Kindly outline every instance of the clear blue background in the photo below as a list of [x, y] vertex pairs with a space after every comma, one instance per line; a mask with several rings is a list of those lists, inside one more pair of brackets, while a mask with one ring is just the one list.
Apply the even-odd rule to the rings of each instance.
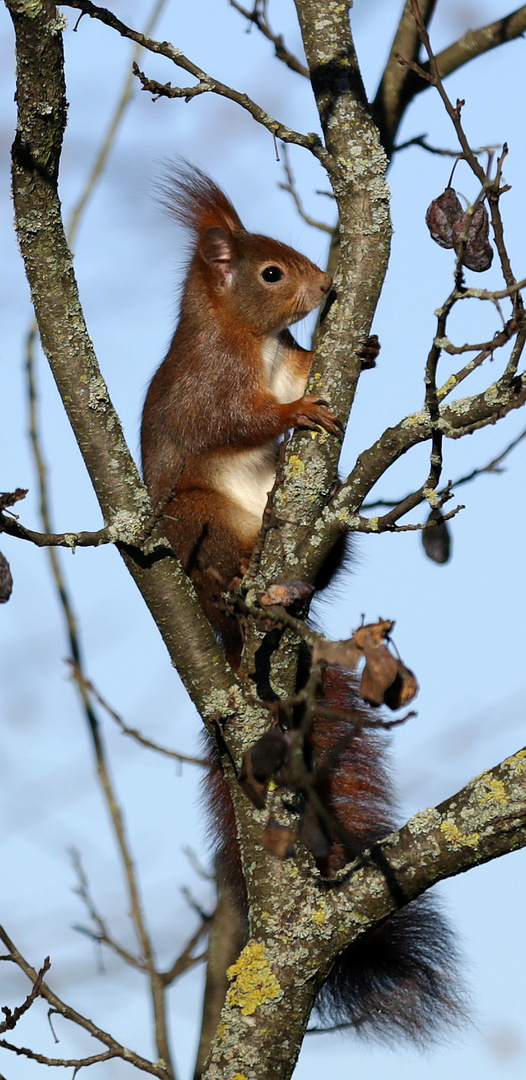
[[[91, 748], [65, 661], [68, 649], [45, 552], [6, 537], [1, 540], [16, 580], [12, 600], [1, 610], [0, 919], [26, 957], [37, 966], [51, 954], [50, 984], [62, 997], [136, 1050], [154, 1057], [146, 981], [106, 951], [101, 972], [99, 950], [71, 927], [89, 921], [77, 896], [68, 847], [79, 848], [99, 908], [124, 946], [135, 948], [123, 883], [104, 806], [95, 781]], [[396, 619], [396, 644], [419, 678], [418, 717], [394, 734], [393, 763], [404, 816], [450, 795], [475, 774], [523, 745], [525, 672], [522, 618], [524, 607], [524, 444], [498, 475], [486, 475], [457, 493], [466, 508], [454, 521], [454, 561], [442, 568], [426, 560], [416, 534], [359, 538], [354, 572], [318, 610], [326, 632], [336, 637], [379, 615]], [[277, 236], [324, 265], [327, 238], [298, 219], [289, 196], [278, 188], [284, 177], [271, 137], [235, 105], [207, 94], [189, 102], [152, 100], [135, 86], [134, 97], [75, 244], [76, 266], [88, 327], [132, 451], [137, 454], [139, 416], [148, 379], [162, 358], [173, 328], [184, 238], [156, 205], [152, 190], [164, 160], [178, 154], [202, 166], [227, 190], [247, 228]], [[308, 1038], [295, 1075], [300, 1080], [333, 1074], [409, 1080], [473, 1076], [485, 1080], [525, 1076], [524, 854], [518, 853], [444, 884], [439, 892], [462, 941], [473, 1008], [473, 1024], [422, 1054], [340, 1036]], [[374, 328], [383, 344], [378, 367], [364, 375], [345, 449], [344, 470], [363, 447], [422, 401], [424, 361], [434, 332], [434, 312], [450, 290], [452, 257], [431, 243], [424, 222], [425, 208], [447, 183], [450, 162], [413, 148], [400, 154], [390, 172], [395, 230], [390, 268]], [[116, 551], [101, 549], [63, 554], [63, 565], [78, 610], [89, 676], [131, 727], [190, 754], [198, 748], [199, 722], [171, 666], [160, 638]], [[124, 805], [150, 926], [161, 964], [168, 966], [197, 924], [180, 888], [186, 884], [205, 909], [213, 906], [212, 890], [183, 852], [187, 844], [209, 865], [195, 772], [141, 749], [103, 720], [118, 795]], [[31, 318], [27, 286], [12, 229], [9, 189], [9, 153], [15, 122], [11, 23], [4, 7], [0, 12], [0, 293], [2, 396], [2, 489], [30, 488], [19, 514], [26, 525], [39, 528], [37, 487], [28, 442], [23, 340]], [[223, 0], [200, 0], [200, 4], [170, 4], [153, 36], [171, 40], [206, 71], [246, 92], [276, 117], [302, 131], [319, 129], [308, 84], [274, 60], [272, 47]], [[481, 58], [447, 81], [450, 96], [465, 98], [464, 120], [472, 145], [510, 143], [504, 176], [513, 188], [501, 202], [515, 274], [526, 275], [525, 222], [524, 42], [519, 40]], [[130, 64], [131, 44], [87, 17], [73, 33], [77, 12], [65, 10], [69, 122], [62, 161], [61, 192], [66, 219], [82, 189]], [[99, 527], [98, 507], [44, 360], [38, 372], [43, 404], [42, 428], [57, 531]], [[367, 90], [374, 93], [401, 4], [358, 0], [352, 17]], [[191, 1075], [203, 976], [202, 966], [181, 979], [171, 991], [170, 1010], [174, 1051], [181, 1078]], [[444, 477], [454, 479], [498, 454], [526, 422], [515, 412], [497, 427], [446, 447]], [[12, 1038], [52, 1056], [79, 1056], [99, 1050], [92, 1040], [58, 1017], [53, 1022], [61, 1041], [55, 1046], [43, 1005], [36, 1005]], [[466, 30], [509, 12], [506, 3], [442, 1], [432, 31], [437, 51]], [[406, 118], [399, 140], [426, 132], [433, 144], [455, 148], [455, 136], [437, 96], [430, 89], [419, 97]], [[305, 206], [315, 216], [333, 220], [325, 176], [306, 152], [292, 150], [291, 158]], [[427, 449], [417, 449], [382, 481], [379, 494], [395, 498], [418, 486], [427, 474]], [[450, 321], [455, 341], [482, 340], [498, 327], [497, 317], [473, 300]], [[293, 51], [302, 52], [293, 4], [270, 3], [270, 17]], [[0, 1004], [18, 1005], [29, 987], [21, 972], [0, 963]], [[12, 1080], [32, 1080], [45, 1068], [0, 1050], [0, 1071]], [[152, 78], [190, 85], [165, 59], [143, 54], [140, 64]], [[125, 21], [142, 28], [151, 5], [115, 1], [113, 8]], [[132, 1073], [122, 1061], [94, 1067], [92, 1077], [125, 1078]], [[498, 359], [464, 389], [473, 393], [498, 375]], [[465, 165], [454, 182], [467, 198], [478, 193]], [[501, 287], [496, 261], [488, 275], [468, 277], [478, 286]], [[443, 361], [444, 380], [454, 367]]]

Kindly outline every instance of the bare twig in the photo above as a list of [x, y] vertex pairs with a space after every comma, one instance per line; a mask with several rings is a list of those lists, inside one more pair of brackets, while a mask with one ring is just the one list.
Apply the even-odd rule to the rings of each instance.
[[290, 162], [287, 146], [284, 143], [282, 152], [283, 164], [287, 182], [279, 185], [281, 189], [289, 193], [292, 197], [298, 213], [302, 219], [309, 225], [334, 237], [335, 232], [335, 228], [326, 223], [313, 218], [306, 213], [296, 187], [295, 181]]
[[[374, 114], [382, 133], [382, 140], [390, 154], [403, 115], [413, 98], [427, 88], [428, 84], [424, 79], [430, 72], [429, 61], [416, 66], [418, 55], [418, 40], [411, 10], [411, 0], [407, 0], [373, 106]], [[507, 15], [476, 30], [469, 30], [459, 39], [436, 55], [436, 64], [442, 80], [473, 59], [507, 42], [521, 37], [526, 29], [526, 4]], [[420, 0], [420, 10], [423, 22], [427, 28], [435, 3]], [[400, 55], [405, 63], [401, 68]], [[429, 148], [433, 152], [440, 152]]]
[[[437, 67], [443, 79], [470, 61], [503, 44], [523, 36], [526, 31], [526, 5], [523, 5], [509, 14], [487, 25], [476, 30], [469, 29], [463, 36], [436, 55]], [[419, 91], [415, 84], [415, 92]]]
[[276, 138], [302, 146], [312, 152], [321, 161], [325, 161], [328, 157], [319, 135], [315, 133], [302, 134], [291, 129], [273, 118], [246, 94], [242, 93], [214, 78], [190, 60], [178, 49], [170, 43], [156, 41], [147, 35], [136, 31], [126, 25], [111, 12], [86, 0], [66, 0], [66, 5], [80, 10], [91, 17], [98, 19], [125, 37], [129, 38], [150, 51], [164, 56], [197, 79], [197, 85], [190, 87], [172, 87], [170, 83], [164, 84], [148, 79], [134, 63], [134, 72], [140, 79], [145, 89], [157, 96], [180, 97], [188, 100], [203, 93], [213, 93], [233, 101], [244, 109]]
[[[92, 737], [98, 772], [112, 820], [129, 890], [132, 915], [143, 952], [142, 960], [138, 960], [111, 939], [100, 921], [99, 929], [107, 944], [111, 945], [127, 962], [148, 969], [154, 1008], [158, 1054], [166, 1063], [165, 1075], [174, 1076], [167, 1036], [163, 989], [155, 968], [152, 948], [143, 917], [133, 863], [127, 844], [121, 813], [114, 794], [101, 740], [98, 720], [89, 700], [89, 692], [80, 677], [76, 682], [88, 727]], [[47, 546], [46, 540], [59, 541], [68, 547], [81, 546], [83, 540], [110, 542], [117, 538], [111, 525], [95, 534], [84, 533], [58, 537], [52, 533], [47, 482], [47, 470], [40, 442], [34, 351], [36, 332], [32, 327], [27, 338], [27, 372], [30, 415], [30, 436], [39, 480], [40, 496], [40, 510], [45, 532], [44, 543], [41, 533], [23, 537], [37, 543], [38, 536], [43, 546]], [[68, 235], [71, 241], [78, 227], [83, 210], [106, 161], [130, 95], [128, 75], [120, 100], [83, 194], [75, 209]], [[73, 667], [80, 674], [83, 670], [82, 650], [76, 617], [63, 576], [57, 553], [52, 545], [49, 550], [53, 574], [66, 621]], [[150, 20], [153, 27], [164, 3], [158, 0]], [[99, 917], [92, 912], [96, 922]]]
[[74, 891], [83, 902], [91, 919], [95, 925], [96, 931], [91, 931], [84, 927], [76, 927], [83, 933], [87, 933], [98, 943], [107, 945], [129, 965], [140, 970], [144, 970], [144, 964], [139, 958], [122, 947], [110, 934], [104, 921], [100, 915], [96, 907], [90, 891], [88, 879], [82, 864], [80, 853], [73, 847], [70, 852], [74, 869], [77, 875], [78, 883]]
[[207, 954], [206, 950], [196, 956], [192, 955], [193, 951], [200, 940], [208, 931], [208, 930], [214, 915], [203, 917], [201, 924], [190, 938], [187, 944], [179, 955], [174, 961], [170, 968], [161, 974], [161, 978], [165, 986], [171, 985], [182, 973], [200, 963], [205, 959]]
[[[26, 1047], [21, 1047], [10, 1043], [3, 1039], [0, 1039], [0, 1046], [15, 1053], [18, 1056], [22, 1056], [47, 1066], [64, 1067], [69, 1067], [74, 1069], [74, 1076], [81, 1068], [120, 1057], [125, 1056], [116, 1049], [111, 1049], [103, 1053], [80, 1059], [66, 1058], [52, 1058], [46, 1055], [41, 1054]], [[130, 1058], [131, 1063], [136, 1064], [140, 1068], [142, 1067], [133, 1061], [133, 1054]]]
[[[445, 488], [438, 493], [443, 500], [444, 493], [448, 494], [453, 490], [473, 480], [486, 473], [499, 473], [503, 471], [499, 467], [505, 459], [526, 437], [526, 428], [508, 444], [502, 452], [485, 465], [476, 468], [453, 481], [449, 481]], [[364, 503], [362, 509], [367, 510], [378, 508], [385, 508], [398, 507], [411, 501], [411, 505], [407, 509], [412, 509], [425, 500], [422, 488], [418, 491], [401, 499], [393, 500], [377, 500]]]
[[19, 539], [28, 541], [39, 547], [46, 547], [50, 548], [63, 547], [68, 548], [74, 551], [78, 547], [96, 547], [115, 542], [121, 538], [113, 526], [109, 525], [99, 530], [62, 533], [40, 532], [26, 528], [17, 519], [3, 513], [0, 516], [0, 532], [4, 532]]
[[[459, 149], [454, 150], [441, 147], [436, 147], [428, 143], [426, 134], [424, 134], [409, 139], [393, 146], [393, 152], [400, 151], [415, 146], [420, 147], [432, 155], [443, 156], [453, 158], [458, 160], [462, 160], [464, 155], [457, 150]], [[472, 151], [477, 155], [490, 152], [494, 152], [498, 147], [494, 146], [484, 146]]]
[[[72, 211], [67, 233], [69, 243], [73, 244], [85, 208], [104, 169], [126, 110], [133, 97], [134, 79], [133, 73], [130, 69], [124, 81], [119, 98], [83, 190]], [[167, 3], [167, 0], [156, 0], [145, 29], [146, 36], [151, 34]], [[133, 60], [138, 61], [142, 48], [138, 42], [133, 53]]]
[[77, 682], [82, 684], [88, 693], [92, 695], [99, 704], [117, 724], [123, 733], [131, 737], [140, 744], [161, 754], [182, 763], [196, 764], [202, 766], [206, 765], [205, 759], [184, 754], [163, 746], [144, 736], [138, 729], [134, 729], [127, 726], [120, 715], [116, 712], [102, 696], [90, 680], [86, 678], [74, 662], [70, 661], [73, 677]]
[[[170, 1074], [167, 1065], [163, 1062], [153, 1063], [121, 1044], [108, 1033], [61, 1000], [43, 980], [40, 984], [39, 995], [51, 1005], [52, 1009], [67, 1019], [75, 1023], [107, 1047], [113, 1057], [119, 1057], [141, 1070], [158, 1077], [162, 1080], [169, 1080]], [[40, 975], [25, 959], [16, 947], [4, 928], [0, 925], [0, 938], [9, 951], [9, 957], [26, 975], [35, 986]], [[7, 1047], [15, 1052], [26, 1053], [23, 1049], [14, 1047], [9, 1043]], [[49, 1063], [54, 1059], [44, 1059], [44, 1063]], [[64, 1060], [59, 1059], [57, 1064], [64, 1064]], [[30, 1051], [26, 1056], [30, 1056], [34, 1053]], [[37, 1055], [36, 1060], [41, 1060]]]
[[[428, 32], [421, 14], [418, 0], [410, 0], [412, 10], [421, 40], [429, 57], [429, 75], [422, 73], [436, 87], [454, 127], [466, 161], [481, 184], [489, 203], [496, 245], [504, 278], [510, 292], [515, 292], [516, 297], [514, 308], [516, 312], [522, 312], [522, 302], [504, 242], [502, 220], [499, 207], [499, 197], [507, 187], [501, 188], [500, 183], [503, 162], [508, 151], [505, 143], [497, 164], [497, 171], [494, 180], [490, 179], [478, 161], [476, 155], [471, 148], [461, 122], [461, 111], [464, 101], [458, 101], [454, 107], [443, 85], [437, 60], [433, 52]], [[458, 263], [458, 274], [460, 274], [460, 257]]]
[[94, 748], [98, 772], [106, 803], [111, 819], [128, 891], [131, 918], [134, 925], [141, 948], [142, 956], [141, 961], [149, 976], [155, 1021], [155, 1034], [159, 1056], [166, 1064], [167, 1073], [171, 1078], [175, 1076], [168, 1039], [164, 988], [161, 976], [157, 970], [154, 953], [144, 914], [134, 863], [126, 834], [122, 812], [115, 795], [102, 741], [97, 718], [90, 705], [86, 709], [86, 717]]
[[51, 965], [50, 959], [48, 956], [44, 961], [43, 965], [39, 972], [31, 990], [21, 1005], [12, 1010], [5, 1006], [1, 1010], [4, 1014], [5, 1020], [0, 1023], [0, 1034], [14, 1029], [19, 1020], [28, 1010], [36, 999], [41, 993], [42, 982]]
[[274, 44], [276, 57], [292, 70], [308, 79], [310, 76], [308, 68], [285, 46], [282, 35], [274, 34], [271, 29], [266, 16], [266, 4], [258, 4], [256, 0], [252, 11], [247, 10], [235, 0], [229, 0], [231, 6], [257, 27], [264, 36]]
[[[373, 114], [380, 130], [383, 143], [389, 155], [399, 122], [411, 97], [409, 72], [399, 64], [398, 57], [400, 53], [410, 61], [417, 61], [420, 45], [419, 36], [411, 10], [410, 0], [406, 0], [398, 26], [392, 43], [390, 52], [373, 105]], [[422, 0], [422, 15], [427, 26], [432, 16], [436, 5], [436, 0]]]

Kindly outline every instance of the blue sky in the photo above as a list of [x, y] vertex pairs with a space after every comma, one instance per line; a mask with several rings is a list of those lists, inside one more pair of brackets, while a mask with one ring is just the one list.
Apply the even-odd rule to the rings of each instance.
[[[6, 537], [1, 544], [16, 579], [12, 600], [0, 611], [1, 660], [0, 920], [33, 964], [50, 953], [53, 965], [49, 980], [58, 993], [134, 1048], [152, 1055], [146, 987], [117, 958], [106, 956], [103, 974], [93, 944], [71, 928], [88, 920], [77, 895], [68, 848], [80, 849], [97, 902], [124, 943], [132, 948], [133, 938], [106, 813], [95, 783], [91, 751], [66, 666], [67, 646], [44, 552]], [[419, 678], [418, 717], [393, 735], [393, 764], [403, 815], [446, 798], [471, 777], [522, 746], [526, 678], [521, 617], [524, 606], [524, 443], [499, 475], [486, 475], [457, 493], [466, 508], [454, 521], [454, 558], [446, 568], [429, 563], [415, 534], [358, 539], [354, 570], [319, 607], [319, 617], [330, 636], [346, 636], [362, 618], [394, 617], [398, 649]], [[247, 228], [275, 235], [324, 265], [327, 238], [301, 221], [279, 184], [284, 176], [270, 136], [233, 104], [205, 95], [189, 103], [151, 99], [137, 87], [101, 182], [92, 197], [75, 244], [76, 268], [90, 334], [133, 453], [137, 456], [139, 419], [147, 382], [165, 352], [174, 324], [184, 238], [156, 205], [153, 190], [164, 160], [179, 154], [207, 170], [226, 189]], [[526, 1050], [523, 903], [525, 855], [520, 852], [442, 885], [440, 893], [465, 949], [474, 1023], [424, 1055], [340, 1037], [309, 1038], [294, 1076], [303, 1080], [331, 1071], [349, 1077], [369, 1068], [381, 1080], [475, 1076], [480, 1080], [524, 1077]], [[390, 268], [374, 328], [383, 344], [378, 366], [363, 377], [343, 455], [342, 470], [389, 425], [420, 406], [424, 364], [435, 326], [434, 312], [450, 290], [451, 255], [431, 243], [424, 222], [426, 207], [448, 182], [449, 162], [414, 149], [400, 153], [390, 173], [395, 229]], [[116, 552], [103, 548], [64, 555], [62, 561], [78, 613], [89, 676], [129, 725], [181, 751], [196, 752], [200, 727], [145, 607]], [[185, 884], [205, 907], [212, 905], [212, 890], [183, 852], [189, 844], [207, 865], [205, 827], [200, 810], [196, 772], [141, 750], [103, 721], [115, 783], [123, 804], [157, 951], [166, 965], [195, 927], [195, 917], [179, 889]], [[13, 234], [9, 192], [9, 151], [14, 129], [12, 38], [9, 17], [0, 10], [0, 240], [4, 270], [0, 282], [3, 489], [29, 487], [20, 520], [38, 529], [38, 497], [27, 437], [23, 342], [31, 318], [27, 287]], [[304, 132], [319, 128], [308, 84], [273, 60], [271, 47], [222, 0], [203, 0], [198, 6], [169, 4], [155, 36], [171, 40], [207, 71], [247, 92], [275, 116]], [[524, 194], [524, 41], [517, 41], [466, 67], [447, 82], [451, 98], [465, 97], [464, 121], [473, 146], [509, 142], [505, 178], [513, 187], [502, 203], [514, 270], [526, 277]], [[69, 112], [60, 187], [66, 219], [81, 191], [130, 63], [130, 44], [87, 17], [73, 33], [77, 12], [65, 11]], [[49, 467], [56, 530], [98, 528], [100, 513], [45, 362], [39, 362], [43, 433]], [[357, 1], [353, 19], [367, 89], [373, 91], [392, 36], [398, 5]], [[492, 459], [526, 423], [517, 412], [499, 426], [446, 447], [444, 477], [453, 479]], [[173, 1040], [181, 1077], [190, 1075], [203, 971], [185, 976], [173, 990], [170, 1008]], [[468, 28], [508, 12], [504, 3], [442, 1], [432, 37], [437, 50]], [[59, 1021], [61, 1043], [55, 1048], [44, 1011], [36, 1007], [20, 1027], [20, 1040], [52, 1055], [93, 1053], [92, 1043]], [[400, 139], [426, 132], [434, 144], [454, 147], [454, 134], [437, 97], [427, 90], [408, 113]], [[325, 177], [307, 153], [290, 154], [305, 205], [313, 215], [332, 221]], [[417, 486], [427, 474], [426, 450], [416, 450], [383, 480], [378, 494], [397, 497]], [[482, 306], [473, 300], [451, 324], [457, 341], [481, 340], [496, 327]], [[301, 52], [292, 3], [270, 4], [272, 24]], [[32, 1080], [42, 1068], [0, 1050], [0, 1071], [12, 1080]], [[23, 976], [0, 964], [1, 1003], [16, 1004], [26, 991]], [[152, 78], [179, 81], [167, 60], [143, 55], [141, 65]], [[127, 21], [143, 26], [149, 6], [122, 1], [113, 7]], [[110, 1062], [92, 1075], [117, 1079], [132, 1074], [124, 1065]], [[468, 199], [478, 193], [464, 165], [454, 181]], [[474, 284], [500, 287], [497, 265]]]

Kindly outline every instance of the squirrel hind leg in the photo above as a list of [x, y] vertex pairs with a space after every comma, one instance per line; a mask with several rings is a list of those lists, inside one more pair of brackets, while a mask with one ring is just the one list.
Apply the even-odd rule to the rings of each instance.
[[163, 517], [164, 529], [172, 547], [194, 585], [201, 607], [219, 638], [228, 661], [236, 670], [239, 665], [243, 644], [242, 628], [238, 617], [228, 608], [223, 594], [244, 574], [258, 529], [254, 528], [254, 535], [240, 536], [233, 526], [242, 516], [233, 503], [211, 490], [196, 488], [178, 493], [176, 499], [167, 505]]

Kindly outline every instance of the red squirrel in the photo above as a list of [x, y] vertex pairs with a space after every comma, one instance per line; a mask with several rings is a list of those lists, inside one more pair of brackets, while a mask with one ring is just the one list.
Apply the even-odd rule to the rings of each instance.
[[[191, 231], [192, 249], [181, 301], [180, 318], [166, 358], [156, 372], [147, 393], [142, 422], [142, 452], [144, 476], [154, 507], [162, 508], [165, 534], [194, 584], [199, 599], [234, 668], [239, 664], [243, 640], [236, 614], [228, 614], [220, 594], [246, 570], [274, 478], [279, 439], [289, 428], [321, 428], [339, 435], [340, 423], [323, 398], [304, 395], [313, 354], [297, 344], [287, 328], [327, 299], [332, 279], [305, 257], [277, 240], [247, 232], [226, 195], [201, 171], [184, 167], [176, 172], [164, 197], [174, 217]], [[376, 1028], [383, 1034], [406, 1034], [421, 1041], [458, 1008], [452, 968], [453, 948], [450, 933], [427, 896], [402, 908], [379, 928], [347, 949], [338, 959], [316, 1002], [319, 1013], [333, 1022], [349, 1022], [366, 1032]], [[347, 836], [329, 836], [328, 852], [318, 863], [324, 874], [331, 874], [392, 830], [392, 794], [383, 763], [384, 745], [381, 736], [362, 727], [317, 716], [308, 738], [319, 794], [330, 813], [344, 826]], [[209, 776], [210, 800], [218, 836], [219, 862], [242, 913], [247, 905], [231, 798], [217, 758]], [[344, 668], [328, 667], [323, 682], [324, 704], [363, 717], [365, 705], [358, 701], [352, 676]]]

